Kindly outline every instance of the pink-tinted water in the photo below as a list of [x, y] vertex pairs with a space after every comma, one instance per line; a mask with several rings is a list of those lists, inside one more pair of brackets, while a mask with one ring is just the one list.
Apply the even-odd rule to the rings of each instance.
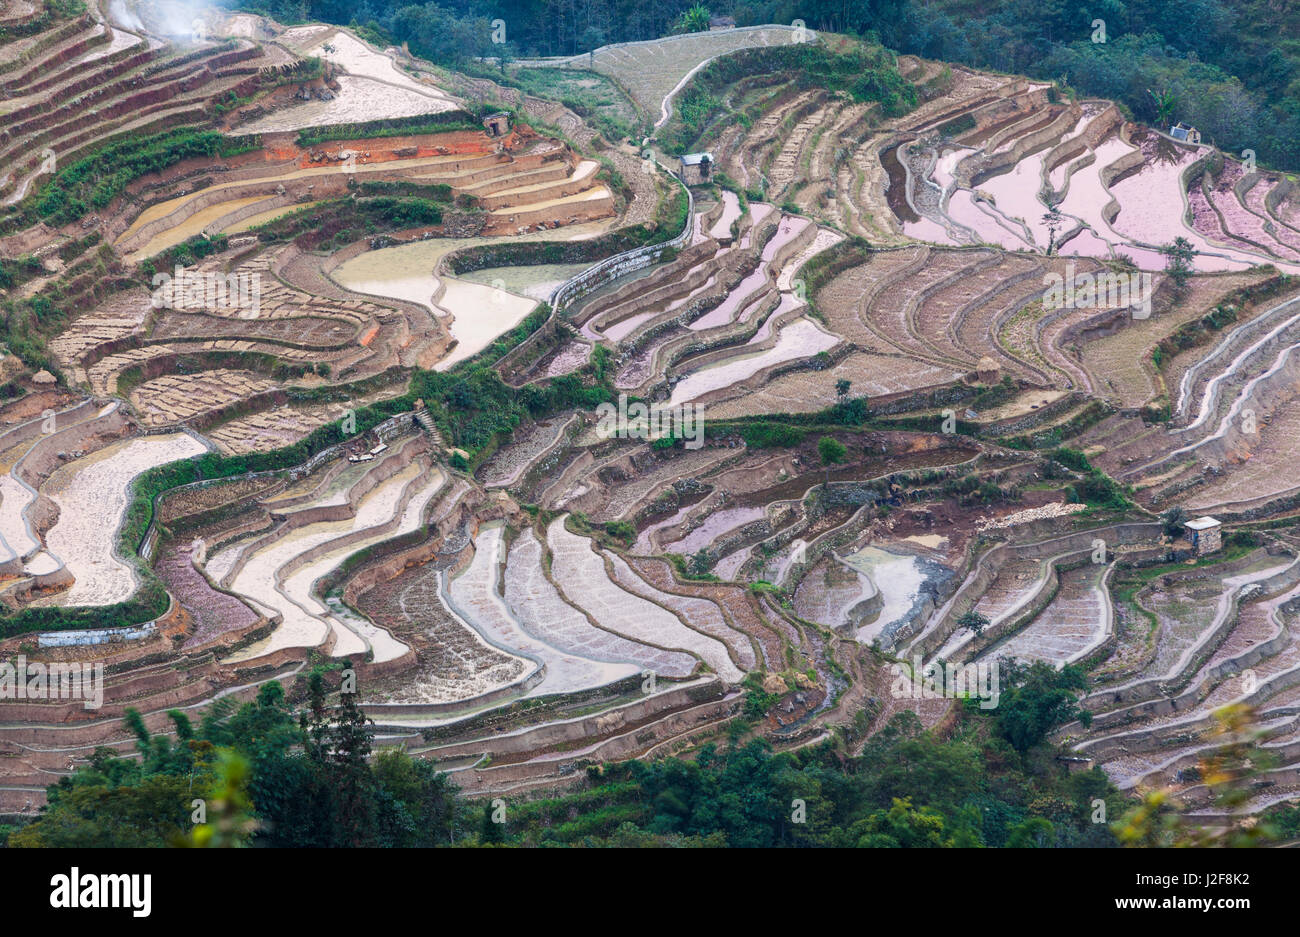
[[711, 274], [704, 283], [692, 290], [687, 294], [674, 300], [667, 306], [666, 311], [672, 311], [682, 307], [698, 296], [706, 292], [716, 285], [717, 279], [716, 274]]
[[1111, 228], [1128, 239], [1159, 245], [1169, 244], [1177, 237], [1184, 237], [1199, 251], [1227, 253], [1233, 257], [1198, 256], [1195, 261], [1196, 270], [1203, 272], [1242, 269], [1250, 264], [1260, 262], [1257, 258], [1242, 259], [1240, 253], [1214, 244], [1184, 223], [1181, 173], [1198, 155], [1194, 150], [1180, 150], [1177, 159], [1147, 161], [1142, 169], [1112, 186], [1111, 191], [1122, 207]]
[[[1105, 110], [1105, 106], [1094, 103], [1083, 105], [1081, 117], [1072, 130], [1063, 135], [1059, 143], [1064, 143], [1082, 134], [1089, 124]], [[1048, 177], [1051, 187], [1055, 190], [1059, 190], [1065, 183], [1068, 166], [1080, 157], [1076, 156], [1062, 162], [1050, 172]]]
[[1108, 242], [1099, 237], [1090, 229], [1084, 228], [1072, 237], [1059, 248], [1059, 254], [1067, 256], [1110, 258], [1110, 246]]
[[783, 315], [801, 305], [800, 300], [792, 293], [783, 293], [777, 306], [757, 330], [755, 334], [746, 344], [754, 345], [762, 341], [770, 335], [773, 325]]
[[1034, 238], [1034, 246], [1045, 249], [1049, 240], [1049, 233], [1041, 218], [1048, 209], [1038, 197], [1041, 181], [1041, 172], [1046, 151], [1017, 163], [1013, 170], [986, 180], [978, 188], [992, 196], [998, 211], [1008, 218], [1021, 220], [1027, 224]]
[[952, 237], [944, 227], [928, 218], [923, 217], [915, 222], [903, 222], [903, 230], [906, 235], [917, 240], [946, 245], [956, 245], [960, 243]]
[[697, 331], [726, 324], [734, 320], [738, 311], [754, 299], [764, 284], [768, 282], [770, 264], [777, 251], [796, 237], [811, 223], [806, 219], [787, 216], [783, 218], [777, 231], [765, 246], [758, 267], [733, 288], [719, 305], [689, 325], [690, 329]]
[[978, 238], [983, 241], [1010, 249], [1022, 249], [1027, 246], [1024, 240], [1014, 235], [991, 215], [974, 202], [973, 195], [969, 190], [960, 189], [953, 192], [949, 199], [946, 214], [956, 222], [975, 231]]
[[[1240, 163], [1228, 160], [1219, 178], [1214, 183], [1211, 193], [1211, 199], [1225, 220], [1227, 229], [1230, 234], [1243, 237], [1253, 241], [1281, 257], [1290, 260], [1300, 259], [1300, 255], [1292, 248], [1275, 237], [1265, 228], [1263, 219], [1254, 214], [1238, 200], [1234, 188], [1243, 175], [1243, 168]], [[1253, 250], [1252, 245], [1241, 245], [1247, 250]]]
[[693, 219], [693, 232], [691, 242], [692, 245], [700, 243], [707, 239], [708, 235], [703, 228], [703, 220], [704, 212], [697, 212]]
[[1197, 232], [1210, 239], [1218, 241], [1228, 241], [1229, 237], [1223, 229], [1218, 216], [1198, 184], [1193, 185], [1187, 194], [1192, 217], [1192, 226]]
[[1272, 186], [1270, 181], [1266, 183], [1263, 179], [1258, 179], [1245, 194], [1245, 202], [1248, 208], [1261, 217], [1272, 221], [1275, 237], [1280, 241], [1290, 247], [1300, 249], [1300, 232], [1273, 219], [1267, 207], [1266, 198]]
[[745, 303], [751, 301], [768, 279], [768, 265], [761, 261], [759, 266], [736, 286], [723, 300], [720, 304], [688, 325], [689, 329], [697, 331], [726, 324], [732, 321], [737, 311]]
[[717, 240], [731, 237], [731, 224], [741, 217], [742, 212], [738, 196], [731, 192], [723, 190], [722, 197], [724, 206], [721, 215], [709, 231], [709, 235]]
[[751, 224], [747, 226], [739, 241], [739, 246], [746, 249], [751, 245], [753, 232], [775, 208], [770, 203], [752, 202], [748, 206], [748, 212], [752, 220]]
[[720, 535], [762, 518], [765, 512], [762, 507], [738, 507], [716, 511], [709, 515], [701, 525], [690, 532], [684, 537], [664, 547], [665, 552], [673, 552], [685, 555], [693, 554], [712, 543]]
[[944, 153], [937, 161], [933, 173], [933, 178], [936, 184], [942, 189], [946, 189], [954, 180], [953, 172], [958, 163], [967, 156], [974, 152], [972, 148], [962, 147]]
[[782, 328], [774, 346], [767, 350], [729, 359], [711, 367], [689, 374], [676, 385], [670, 399], [671, 404], [686, 402], [746, 379], [764, 368], [780, 363], [813, 356], [834, 346], [839, 340], [819, 328], [811, 320], [800, 318]]
[[[612, 341], [619, 341], [630, 333], [637, 327], [657, 315], [657, 310], [652, 310], [634, 315], [613, 324], [603, 330], [604, 336]], [[583, 334], [594, 339], [595, 335], [588, 334], [588, 328], [584, 327]]]
[[770, 264], [773, 260], [777, 252], [786, 244], [794, 239], [812, 223], [807, 218], [784, 216], [781, 221], [777, 231], [765, 246], [761, 256], [762, 262]]
[[1101, 183], [1100, 174], [1102, 169], [1135, 149], [1113, 135], [1095, 149], [1096, 160], [1073, 175], [1066, 197], [1059, 207], [1061, 212], [1081, 219], [1102, 236], [1111, 230], [1103, 217], [1102, 210], [1111, 200], [1111, 195]]
[[674, 526], [684, 520], [687, 515], [696, 507], [696, 503], [693, 502], [682, 507], [671, 515], [654, 522], [639, 533], [632, 549], [634, 554], [647, 555], [653, 551], [654, 547], [651, 537], [654, 532], [662, 528]]

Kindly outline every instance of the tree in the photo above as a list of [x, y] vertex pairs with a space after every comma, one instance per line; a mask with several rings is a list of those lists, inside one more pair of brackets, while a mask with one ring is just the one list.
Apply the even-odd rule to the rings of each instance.
[[1168, 245], [1161, 248], [1161, 253], [1166, 256], [1166, 272], [1174, 286], [1175, 293], [1181, 296], [1186, 292], [1188, 280], [1192, 273], [1195, 251], [1191, 242], [1186, 237], [1178, 236]]
[[480, 842], [484, 844], [496, 844], [503, 843], [505, 839], [504, 830], [504, 824], [495, 822], [494, 817], [495, 809], [492, 802], [483, 804], [480, 826]]
[[943, 815], [928, 807], [913, 808], [910, 798], [894, 798], [889, 809], [875, 811], [863, 821], [853, 827], [852, 833], [858, 834], [857, 846], [861, 848], [939, 848], [952, 847], [954, 842], [946, 830]]
[[842, 378], [835, 381], [835, 390], [837, 397], [842, 403], [847, 396], [852, 386], [852, 381]]
[[427, 760], [413, 758], [403, 749], [386, 749], [377, 755], [372, 765], [372, 770], [382, 790], [392, 797], [396, 814], [400, 814], [403, 822], [389, 824], [394, 830], [392, 845], [416, 847], [425, 847], [451, 843], [456, 807], [456, 788], [445, 773], [440, 772]]
[[1052, 846], [1055, 834], [1055, 828], [1050, 821], [1042, 817], [1029, 817], [1012, 830], [1006, 845], [1010, 848], [1042, 848]]
[[249, 791], [251, 768], [249, 760], [239, 752], [221, 749], [216, 767], [214, 784], [205, 800], [207, 817], [204, 822], [197, 824], [187, 836], [178, 838], [177, 845], [202, 848], [235, 848], [249, 845], [260, 823], [254, 816]]
[[[357, 692], [340, 692], [339, 704], [332, 713], [325, 709], [323, 676], [316, 671], [309, 680], [309, 694], [312, 710], [312, 723], [308, 733], [312, 743], [307, 753], [323, 767], [336, 807], [336, 833], [340, 845], [351, 846], [364, 845], [372, 836], [375, 799], [373, 795], [374, 779], [369, 769], [372, 730], [368, 726], [372, 722], [357, 705]], [[351, 662], [345, 660], [345, 666], [351, 668]]]
[[1046, 251], [1047, 256], [1051, 256], [1055, 246], [1057, 233], [1063, 222], [1063, 218], [1056, 201], [1048, 201], [1048, 210], [1042, 217], [1042, 223], [1047, 227], [1049, 234], [1049, 239]]
[[825, 436], [820, 438], [817, 444], [817, 449], [820, 461], [825, 468], [826, 475], [825, 482], [827, 489], [829, 485], [830, 465], [842, 463], [847, 454], [847, 448], [833, 437]]
[[962, 614], [957, 621], [957, 626], [972, 631], [976, 637], [981, 636], [985, 628], [990, 624], [990, 620], [986, 616], [972, 608]]
[[1054, 727], [1077, 718], [1087, 726], [1091, 721], [1091, 713], [1077, 706], [1078, 695], [1085, 689], [1087, 680], [1083, 671], [1074, 666], [1066, 666], [1059, 671], [1044, 662], [1038, 661], [1028, 667], [1013, 665], [1008, 668], [1004, 681], [1010, 687], [1003, 690], [997, 711], [998, 731], [1017, 751], [1024, 752], [1043, 741]]
[[711, 13], [707, 7], [697, 3], [681, 13], [672, 28], [672, 33], [688, 33], [708, 31], [711, 17]]
[[1171, 538], [1176, 538], [1181, 535], [1184, 523], [1187, 516], [1185, 509], [1179, 505], [1174, 505], [1160, 515], [1163, 525], [1164, 533]]
[[1162, 129], [1170, 126], [1174, 114], [1178, 106], [1177, 96], [1172, 90], [1165, 89], [1155, 92], [1148, 89], [1148, 94], [1152, 99], [1155, 109], [1157, 123]]

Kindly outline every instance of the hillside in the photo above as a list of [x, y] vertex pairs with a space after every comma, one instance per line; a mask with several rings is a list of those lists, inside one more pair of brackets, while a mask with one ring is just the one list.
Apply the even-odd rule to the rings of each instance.
[[[70, 845], [99, 823], [115, 843], [159, 845], [195, 833], [176, 776], [248, 794], [237, 844], [353, 846], [469, 844], [1074, 846], [1284, 839], [1296, 833], [1300, 562], [1295, 402], [1300, 396], [1300, 207], [1283, 102], [1236, 124], [1202, 90], [1268, 98], [1282, 76], [1239, 85], [1226, 72], [1261, 54], [1256, 29], [1186, 59], [1131, 35], [1142, 5], [1128, 6], [1104, 45], [1071, 38], [1083, 8], [895, 3], [816, 17], [712, 29], [686, 6], [600, 8], [549, 33], [531, 7], [493, 44], [479, 7], [368, 7], [376, 21], [332, 26], [338, 9], [248, 5], [177, 25], [162, 6], [54, 2], [1, 7], [0, 302], [0, 658], [105, 665], [97, 703], [55, 693], [6, 701], [0, 736], [0, 804], [13, 845]], [[1208, 768], [1229, 732], [1255, 731], [1250, 764], [1225, 787]], [[1237, 21], [1207, 0], [1167, 27], [1200, 44]], [[1127, 85], [1095, 91], [1088, 61], [1113, 82], [1126, 68], [1168, 93], [1148, 116]], [[959, 17], [1004, 46], [1005, 61], [945, 46]], [[104, 792], [118, 783], [165, 805], [147, 822]], [[1140, 804], [1154, 790], [1173, 819], [1157, 832]], [[813, 798], [815, 823], [792, 830], [788, 801]], [[302, 789], [326, 804], [318, 818], [286, 807]], [[479, 815], [499, 799], [518, 817], [504, 830]], [[1252, 160], [1229, 142], [1270, 124]], [[1285, 72], [1290, 20], [1274, 21]], [[899, 37], [922, 14], [935, 33]], [[717, 810], [747, 791], [751, 812]]]

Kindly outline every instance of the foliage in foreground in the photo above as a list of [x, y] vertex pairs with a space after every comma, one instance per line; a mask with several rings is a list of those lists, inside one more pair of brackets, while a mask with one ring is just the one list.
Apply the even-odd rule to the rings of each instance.
[[[371, 731], [352, 694], [340, 694], [337, 705], [327, 706], [325, 679], [319, 671], [309, 677], [305, 707], [295, 714], [278, 682], [265, 683], [255, 700], [236, 709], [229, 701], [215, 703], [196, 729], [181, 712], [171, 712], [176, 739], [149, 733], [137, 712], [126, 717], [138, 740], [139, 761], [100, 748], [87, 766], [49, 788], [49, 806], [38, 820], [8, 836], [10, 846], [412, 846], [497, 844], [619, 846], [894, 846], [1115, 845], [1109, 829], [1092, 820], [1098, 797], [1118, 816], [1124, 801], [1099, 770], [1071, 774], [1041, 735], [1023, 752], [1004, 734], [1000, 723], [975, 709], [962, 711], [951, 738], [925, 730], [911, 711], [897, 716], [852, 757], [836, 743], [790, 754], [774, 754], [764, 742], [703, 747], [694, 760], [672, 759], [590, 766], [588, 788], [551, 798], [508, 805], [504, 814], [458, 797], [447, 776], [402, 751], [385, 750], [371, 760]], [[1066, 684], [1045, 673], [1023, 683], [1024, 711], [1044, 717], [1034, 725], [1044, 732], [1062, 713], [1046, 713], [1028, 698], [1051, 700]], [[207, 813], [196, 822], [196, 799]]]

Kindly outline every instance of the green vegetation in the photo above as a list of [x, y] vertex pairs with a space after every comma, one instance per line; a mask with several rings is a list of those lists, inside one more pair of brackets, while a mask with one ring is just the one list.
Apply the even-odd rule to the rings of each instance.
[[1132, 508], [1132, 503], [1121, 486], [1100, 470], [1092, 469], [1087, 475], [1068, 486], [1067, 491], [1071, 502], [1085, 504], [1092, 508], [1121, 512]]
[[[341, 693], [337, 705], [327, 706], [325, 676], [317, 670], [308, 679], [308, 705], [298, 722], [278, 681], [263, 684], [255, 701], [236, 708], [231, 698], [214, 701], [197, 729], [181, 711], [170, 711], [177, 738], [150, 734], [137, 711], [128, 710], [126, 722], [136, 736], [140, 760], [120, 756], [110, 748], [97, 749], [88, 765], [49, 788], [49, 806], [39, 819], [7, 837], [9, 847], [54, 847], [263, 846], [328, 848], [370, 846], [409, 847], [443, 845], [452, 841], [457, 803], [454, 787], [428, 763], [396, 750], [382, 752], [370, 763], [371, 732], [353, 694]], [[194, 823], [194, 798], [207, 802], [203, 823]]]
[[85, 0], [44, 0], [41, 12], [28, 21], [8, 26], [0, 27], [0, 45], [24, 37], [33, 35], [48, 29], [59, 21], [82, 15], [86, 12]]
[[829, 436], [823, 436], [818, 440], [817, 449], [819, 459], [825, 470], [825, 484], [829, 486], [829, 477], [831, 466], [842, 463], [847, 455], [847, 449], [844, 444]]
[[1062, 447], [1054, 450], [1048, 454], [1050, 458], [1075, 471], [1082, 472], [1091, 472], [1093, 469], [1085, 454], [1081, 451]]
[[[407, 229], [441, 225], [447, 212], [452, 210], [450, 200], [442, 200], [442, 187], [431, 186], [418, 197], [408, 197], [405, 193], [387, 196], [329, 199], [276, 218], [249, 230], [264, 241], [296, 240], [301, 246], [323, 250], [336, 250], [359, 239]], [[358, 195], [362, 194], [370, 183], [358, 185]], [[369, 192], [383, 192], [382, 183], [378, 186]]]
[[974, 116], [968, 112], [963, 114], [939, 127], [938, 132], [945, 137], [954, 138], [972, 130], [977, 126]]
[[746, 422], [739, 427], [739, 433], [749, 448], [773, 448], [794, 447], [801, 443], [806, 433], [804, 429], [781, 422]]
[[1181, 295], [1186, 292], [1189, 278], [1194, 272], [1195, 251], [1193, 245], [1186, 237], [1178, 236], [1168, 245], [1161, 248], [1161, 253], [1166, 256], [1166, 272], [1174, 288], [1176, 294]]
[[11, 259], [0, 258], [0, 289], [10, 289], [44, 273], [44, 265], [37, 257], [27, 256]]
[[901, 77], [890, 53], [879, 46], [857, 43], [836, 50], [819, 43], [792, 43], [743, 50], [714, 59], [694, 75], [674, 100], [674, 118], [658, 136], [668, 151], [681, 152], [692, 150], [714, 119], [731, 119], [723, 103], [724, 90], [736, 81], [752, 75], [789, 72], [800, 86], [845, 92], [857, 102], [878, 102], [885, 116], [898, 116], [912, 110], [919, 101], [916, 89]]
[[1164, 364], [1182, 351], [1212, 342], [1222, 330], [1238, 321], [1242, 306], [1256, 304], [1279, 295], [1293, 288], [1296, 278], [1292, 275], [1278, 274], [1255, 284], [1237, 289], [1228, 294], [1208, 313], [1198, 319], [1182, 323], [1172, 333], [1161, 339], [1151, 353], [1152, 360], [1157, 369], [1162, 369]]
[[981, 636], [985, 628], [990, 624], [990, 620], [986, 616], [972, 608], [963, 613], [957, 620], [956, 624], [959, 629], [964, 629], [972, 631], [976, 637]]
[[295, 141], [299, 147], [308, 148], [327, 141], [443, 133], [454, 131], [483, 131], [482, 124], [474, 115], [462, 110], [456, 109], [438, 113], [398, 118], [388, 118], [371, 121], [306, 128], [299, 133]]
[[709, 9], [701, 4], [697, 3], [681, 12], [672, 27], [671, 32], [675, 34], [682, 34], [708, 31], [711, 15]]
[[1183, 533], [1183, 524], [1189, 518], [1186, 511], [1181, 505], [1176, 505], [1163, 512], [1160, 517], [1165, 535], [1171, 537], [1180, 537]]
[[452, 273], [459, 275], [493, 267], [583, 263], [594, 263], [621, 252], [665, 242], [679, 235], [685, 226], [689, 202], [685, 188], [676, 184], [667, 198], [660, 199], [653, 222], [630, 226], [590, 239], [561, 241], [520, 241], [479, 245], [459, 250], [447, 257]]
[[128, 138], [101, 148], [92, 154], [58, 170], [50, 181], [42, 187], [34, 207], [36, 218], [56, 227], [77, 220], [89, 212], [103, 210], [135, 179], [145, 174], [161, 170], [192, 157], [226, 157], [253, 150], [260, 146], [260, 138], [256, 136], [232, 138], [218, 132], [181, 128], [139, 138]]
[[[867, 37], [899, 52], [1069, 84], [1065, 92], [1118, 100], [1139, 120], [1165, 128], [1178, 119], [1197, 126], [1208, 140], [1233, 154], [1250, 147], [1265, 165], [1300, 168], [1300, 12], [1294, 5], [1263, 0], [1139, 0], [1101, 4], [1070, 0], [1045, 4], [1026, 0], [974, 5], [967, 0], [879, 0], [853, 5], [817, 0], [793, 6], [785, 0], [755, 0], [729, 8], [740, 26], [805, 20], [810, 28]], [[669, 32], [695, 0], [673, 0], [649, 5], [628, 0], [593, 0], [580, 15], [558, 15], [551, 5], [502, 0], [489, 10], [470, 0], [412, 3], [401, 0], [378, 0], [360, 9], [330, 0], [238, 0], [237, 7], [270, 14], [284, 23], [318, 20], [356, 27], [378, 44], [407, 42], [412, 52], [439, 64], [486, 72], [476, 57], [501, 58], [502, 64], [522, 56], [578, 55], [608, 43], [658, 38]], [[893, 71], [870, 65], [860, 76], [812, 73], [809, 86], [841, 88], [888, 106], [902, 104], [916, 92]], [[494, 44], [490, 17], [501, 17], [510, 25], [503, 44]], [[953, 79], [941, 72], [919, 91], [931, 98]], [[1094, 19], [1106, 20], [1106, 42], [1093, 42]], [[773, 71], [799, 67], [774, 62]], [[673, 133], [674, 143], [690, 135]]]
[[596, 72], [578, 69], [532, 68], [518, 68], [506, 76], [495, 78], [499, 83], [516, 86], [528, 93], [544, 98], [558, 101], [582, 117], [611, 141], [635, 137], [646, 127], [638, 116], [635, 106], [620, 87], [609, 78]]
[[[1067, 666], [1058, 671], [1046, 663], [1038, 662], [1026, 668], [1014, 662], [1006, 670], [1004, 682], [1008, 685], [1002, 692], [994, 717], [998, 732], [1017, 752], [1024, 753], [1043, 744], [1049, 732], [1057, 726], [1077, 719], [1086, 727], [1091, 724], [1091, 713], [1078, 706], [1077, 698], [1087, 687], [1087, 675], [1077, 666]], [[968, 700], [968, 707], [976, 704]]]
[[709, 571], [712, 564], [707, 550], [702, 550], [688, 558], [676, 553], [669, 553], [663, 554], [681, 578], [700, 581], [719, 581], [718, 577]]
[[[1076, 674], [1040, 665], [1013, 673], [997, 710], [985, 711], [969, 699], [947, 739], [925, 730], [911, 711], [898, 714], [853, 757], [836, 741], [779, 755], [758, 741], [722, 749], [707, 743], [690, 759], [587, 765], [587, 786], [562, 794], [505, 805], [463, 800], [445, 775], [400, 751], [385, 751], [369, 762], [372, 732], [352, 693], [328, 703], [328, 674], [318, 668], [308, 676], [305, 706], [296, 714], [276, 681], [261, 686], [256, 701], [237, 707], [230, 699], [216, 701], [198, 727], [174, 710], [176, 741], [149, 733], [134, 710], [126, 718], [138, 741], [139, 761], [105, 749], [49, 790], [50, 807], [40, 818], [8, 835], [9, 847], [76, 846], [252, 845], [325, 847], [465, 845], [950, 847], [955, 846], [1115, 846], [1116, 840], [1106, 825], [1090, 822], [1098, 798], [1118, 817], [1127, 803], [1099, 769], [1069, 773], [1045, 738], [1050, 727], [1075, 715]], [[746, 684], [745, 721], [760, 719], [777, 701], [752, 675]], [[192, 824], [192, 799], [207, 800], [206, 823]]]

